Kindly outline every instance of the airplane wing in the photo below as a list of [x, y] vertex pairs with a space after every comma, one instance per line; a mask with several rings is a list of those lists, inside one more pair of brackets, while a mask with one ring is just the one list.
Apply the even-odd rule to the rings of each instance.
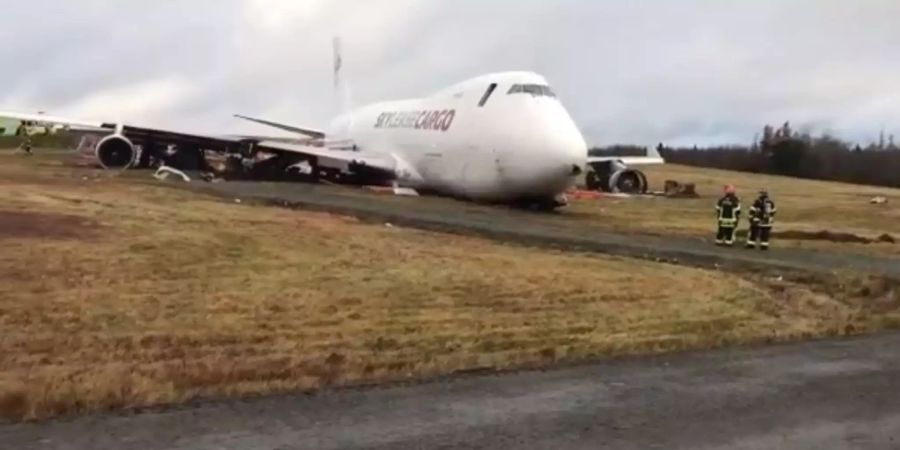
[[0, 111], [0, 118], [5, 118], [23, 121], [34, 121], [72, 127], [82, 131], [107, 132], [111, 135], [120, 135], [135, 144], [142, 145], [147, 142], [154, 142], [178, 145], [192, 145], [207, 149], [224, 151], [234, 147], [241, 142], [241, 137], [218, 136], [190, 133], [134, 126], [110, 122], [94, 121], [61, 117], [42, 114], [35, 114]]
[[34, 114], [11, 112], [6, 112], [0, 111], [0, 118], [6, 118], [20, 121], [41, 122], [55, 124], [66, 125], [79, 128], [102, 130], [104, 125], [102, 122], [87, 121], [76, 119], [72, 119], [55, 116], [50, 116], [42, 114]]
[[647, 156], [588, 156], [588, 164], [603, 162], [615, 161], [629, 166], [634, 165], [646, 165], [665, 164], [665, 161], [656, 149], [651, 147], [647, 152]]
[[137, 144], [150, 140], [178, 145], [192, 144], [200, 146], [205, 149], [216, 150], [226, 150], [241, 142], [252, 141], [258, 142], [263, 140], [296, 144], [315, 144], [316, 140], [324, 138], [324, 133], [311, 130], [304, 130], [306, 137], [300, 138], [252, 135], [211, 135], [196, 133], [189, 133], [120, 124], [110, 122], [94, 121], [41, 114], [35, 114], [0, 111], [0, 118], [4, 118], [22, 121], [31, 121], [61, 125], [80, 131], [87, 131], [119, 133], [133, 142]]
[[320, 139], [324, 138], [326, 134], [322, 131], [306, 128], [283, 124], [262, 119], [254, 118], [236, 114], [234, 117], [246, 120], [268, 126], [290, 132], [307, 136], [311, 138]]
[[384, 175], [393, 176], [402, 164], [389, 154], [375, 154], [358, 151], [352, 142], [335, 141], [328, 144], [331, 148], [325, 148], [324, 133], [304, 129], [302, 134], [307, 137], [299, 138], [234, 135], [230, 136], [224, 135], [220, 136], [174, 131], [107, 122], [82, 120], [47, 115], [10, 112], [0, 112], [0, 117], [24, 121], [37, 121], [76, 128], [81, 131], [91, 131], [104, 136], [95, 147], [94, 151], [101, 165], [108, 168], [126, 168], [134, 164], [137, 157], [136, 145], [142, 146], [143, 151], [154, 151], [161, 146], [174, 145], [179, 148], [216, 151], [222, 153], [249, 156], [248, 151], [261, 151], [275, 154], [304, 156], [314, 158], [320, 165], [349, 168], [353, 170], [373, 170]]
[[280, 151], [303, 155], [314, 156], [332, 163], [337, 162], [361, 166], [393, 173], [396, 167], [396, 162], [382, 154], [375, 154], [357, 151], [343, 150], [337, 150], [321, 147], [270, 140], [259, 141], [256, 147], [262, 150]]

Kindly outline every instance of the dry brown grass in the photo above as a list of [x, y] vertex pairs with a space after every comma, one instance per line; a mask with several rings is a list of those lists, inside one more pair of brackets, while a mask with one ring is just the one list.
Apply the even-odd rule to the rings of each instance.
[[[176, 403], [199, 398], [292, 391], [365, 382], [420, 377], [476, 368], [506, 368], [608, 355], [663, 351], [876, 330], [897, 323], [897, 291], [887, 284], [840, 285], [875, 301], [861, 302], [814, 291], [794, 283], [769, 281], [634, 260], [561, 253], [501, 245], [485, 240], [364, 224], [342, 217], [228, 203], [172, 188], [129, 181], [0, 155], [0, 179], [16, 181], [0, 183], [0, 204], [5, 212], [27, 212], [50, 222], [58, 214], [86, 218], [85, 222], [55, 222], [57, 227], [68, 227], [69, 234], [0, 236], [0, 415], [13, 420], [43, 418], [64, 414]], [[77, 228], [87, 223], [99, 232], [82, 236]]]
[[[709, 169], [667, 164], [645, 168], [653, 190], [661, 190], [665, 179], [696, 183], [700, 199], [637, 198], [629, 199], [603, 199], [599, 201], [576, 201], [571, 209], [573, 213], [595, 221], [600, 226], [619, 230], [706, 237], [711, 238], [715, 232], [714, 205], [726, 183], [735, 185], [745, 205], [744, 210], [748, 209], [760, 188], [767, 188], [779, 208], [775, 232], [790, 230], [813, 232], [827, 230], [833, 232], [849, 233], [871, 239], [887, 232], [898, 240], [898, 244], [857, 244], [775, 239], [777, 245], [830, 249], [886, 255], [900, 256], [900, 189], [884, 188]], [[869, 200], [875, 196], [884, 196], [890, 201], [885, 205], [870, 205]], [[748, 228], [745, 218], [741, 228]]]

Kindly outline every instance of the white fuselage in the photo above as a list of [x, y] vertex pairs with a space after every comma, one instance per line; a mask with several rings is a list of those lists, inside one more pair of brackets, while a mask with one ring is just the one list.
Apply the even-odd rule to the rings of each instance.
[[572, 186], [576, 176], [586, 169], [587, 145], [573, 120], [541, 76], [526, 71], [486, 75], [466, 81], [425, 98], [379, 103], [358, 109], [334, 120], [328, 134], [349, 141], [361, 152], [387, 155], [394, 163], [400, 185], [479, 200], [496, 201], [552, 198]]

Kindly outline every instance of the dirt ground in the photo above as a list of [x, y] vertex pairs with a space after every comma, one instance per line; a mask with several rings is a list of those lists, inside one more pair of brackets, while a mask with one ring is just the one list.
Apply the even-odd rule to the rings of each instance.
[[532, 449], [591, 450], [597, 449], [750, 450], [762, 449], [873, 450], [897, 449], [900, 441], [900, 405], [896, 394], [900, 388], [900, 334], [887, 334], [862, 338], [612, 360], [548, 370], [456, 377], [420, 384], [360, 390], [337, 390], [314, 395], [293, 395], [209, 403], [130, 416], [104, 415], [45, 423], [0, 427], [0, 441], [17, 450], [115, 450], [133, 448], [160, 450], [208, 450], [228, 448], [247, 450], [335, 450], [464, 449], [528, 450]]
[[83, 217], [68, 215], [19, 211], [6, 211], [0, 210], [0, 240], [30, 237], [34, 238], [39, 237], [45, 239], [85, 239], [97, 236], [99, 225], [91, 220]]

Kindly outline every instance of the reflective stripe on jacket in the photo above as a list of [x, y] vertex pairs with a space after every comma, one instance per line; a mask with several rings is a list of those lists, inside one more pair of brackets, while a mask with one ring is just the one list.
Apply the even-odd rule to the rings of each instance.
[[736, 226], [739, 220], [741, 211], [741, 206], [739, 198], [732, 194], [727, 194], [718, 201], [716, 207], [718, 223], [722, 226]]

